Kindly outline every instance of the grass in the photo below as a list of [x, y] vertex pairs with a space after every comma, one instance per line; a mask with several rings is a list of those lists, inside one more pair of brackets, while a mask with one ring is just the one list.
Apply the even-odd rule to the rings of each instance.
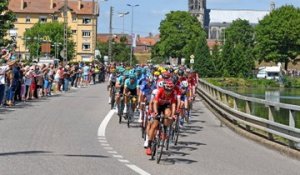
[[[269, 88], [280, 87], [280, 84], [276, 81], [272, 80], [260, 79], [253, 79], [235, 78], [206, 78], [208, 79], [204, 79], [215, 86], [224, 87], [260, 87]], [[300, 84], [300, 79], [299, 82]]]

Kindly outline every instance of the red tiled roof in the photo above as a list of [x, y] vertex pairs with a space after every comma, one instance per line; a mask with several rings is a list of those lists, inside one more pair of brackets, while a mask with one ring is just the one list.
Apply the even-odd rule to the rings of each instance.
[[211, 50], [217, 45], [221, 45], [221, 44], [218, 40], [208, 39], [207, 40], [207, 44], [210, 50], [211, 48]]
[[[10, 10], [16, 13], [54, 13], [60, 11], [60, 10], [64, 5], [64, 1], [60, 0], [53, 0], [53, 7], [51, 10], [50, 7], [51, 0], [13, 0], [9, 0], [9, 4], [8, 6], [9, 10]], [[78, 1], [72, 1], [68, 0], [68, 6], [74, 13], [79, 14], [92, 15], [93, 13], [93, 2], [91, 1], [82, 1], [81, 3], [81, 7], [82, 8], [78, 9]], [[21, 9], [21, 2], [23, 1], [24, 3], [24, 7], [25, 8]], [[94, 6], [98, 9], [98, 5], [95, 2], [96, 6]], [[97, 10], [96, 11], [98, 16], [98, 10]]]

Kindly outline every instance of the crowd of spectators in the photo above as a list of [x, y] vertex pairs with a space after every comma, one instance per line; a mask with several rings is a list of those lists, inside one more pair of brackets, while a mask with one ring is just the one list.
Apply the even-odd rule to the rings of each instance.
[[19, 101], [24, 101], [46, 97], [50, 96], [54, 94], [67, 92], [72, 88], [86, 87], [92, 84], [100, 83], [105, 81], [105, 66], [102, 64], [96, 64], [79, 63], [63, 65], [61, 64], [56, 67], [52, 64], [47, 65], [43, 64], [35, 64], [28, 66], [14, 60], [15, 61], [9, 61], [5, 64], [0, 65], [0, 107], [7, 106], [13, 106]]

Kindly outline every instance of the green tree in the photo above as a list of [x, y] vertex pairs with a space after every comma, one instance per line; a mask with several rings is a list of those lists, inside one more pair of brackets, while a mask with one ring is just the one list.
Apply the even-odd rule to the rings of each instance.
[[16, 17], [15, 14], [8, 10], [8, 0], [1, 0], [0, 5], [0, 47], [5, 46], [9, 43], [13, 42], [8, 40], [4, 37], [8, 34], [7, 33], [8, 30], [13, 28], [14, 26], [14, 22], [16, 21]]
[[215, 72], [213, 73], [213, 77], [222, 77], [223, 75], [224, 63], [221, 57], [220, 47], [216, 41], [216, 43], [214, 47], [213, 46], [211, 57], [213, 64]]
[[203, 31], [199, 22], [196, 17], [191, 16], [188, 12], [180, 11], [173, 11], [167, 14], [165, 19], [161, 21], [159, 29], [160, 31], [160, 41], [156, 45], [157, 50], [155, 50], [155, 57], [160, 58], [169, 58], [170, 56], [176, 58], [183, 58], [183, 57], [187, 58], [191, 55], [195, 48], [195, 41], [194, 39], [199, 37]]
[[[115, 42], [115, 39], [112, 40], [112, 61], [121, 62], [128, 64], [130, 64], [130, 55], [131, 49], [129, 45], [127, 45], [127, 38], [125, 37], [121, 37], [120, 40], [120, 42]], [[104, 60], [104, 56], [108, 56], [108, 54], [109, 42], [104, 43], [98, 42], [97, 45], [97, 49], [99, 49], [101, 54], [101, 56], [100, 60]], [[135, 65], [137, 62], [136, 58], [133, 54], [133, 58], [132, 60]]]
[[287, 69], [289, 62], [293, 62], [300, 53], [300, 8], [296, 8], [290, 5], [286, 5], [274, 10], [262, 20], [259, 23], [256, 28], [256, 43], [255, 50], [256, 56], [259, 61], [269, 61], [285, 63], [285, 69]]
[[229, 28], [224, 31], [226, 34], [225, 43], [222, 50], [223, 69], [223, 73], [233, 77], [242, 76], [246, 77], [250, 75], [254, 66], [254, 58], [253, 54], [254, 40], [254, 30], [247, 20], [238, 19], [234, 21]]
[[[26, 41], [27, 46], [29, 50], [31, 57], [35, 57], [38, 55], [40, 55], [40, 51], [41, 43], [43, 40], [43, 38], [49, 37], [50, 41], [51, 39], [51, 44], [57, 43], [61, 43], [62, 44], [58, 46], [58, 51], [59, 51], [63, 50], [64, 36], [64, 27], [63, 23], [56, 22], [53, 22], [49, 23], [38, 23], [36, 24], [31, 28], [24, 33], [24, 38]], [[76, 51], [75, 53], [75, 48], [76, 44], [75, 43], [72, 39], [72, 34], [70, 29], [68, 29], [68, 39], [67, 52], [68, 50], [67, 56], [68, 60], [70, 60], [74, 58]], [[55, 55], [55, 49], [53, 46], [51, 50], [51, 55]], [[62, 60], [60, 56], [58, 57]]]
[[207, 43], [206, 38], [206, 34], [203, 32], [202, 32], [196, 43], [196, 47], [194, 52], [195, 58], [194, 68], [201, 76], [202, 77], [211, 77], [213, 76], [215, 72], [215, 68], [212, 61], [209, 49]]

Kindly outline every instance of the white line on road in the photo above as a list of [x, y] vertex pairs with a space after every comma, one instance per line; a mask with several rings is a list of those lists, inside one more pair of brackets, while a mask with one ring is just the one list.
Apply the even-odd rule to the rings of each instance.
[[123, 156], [119, 155], [113, 155], [113, 157], [118, 158], [123, 158]]
[[110, 146], [110, 145], [106, 143], [103, 143], [100, 145], [105, 146]]
[[151, 175], [149, 173], [136, 166], [137, 165], [126, 164], [126, 166], [130, 168], [141, 175]]
[[119, 159], [117, 160], [123, 163], [129, 163], [129, 161], [124, 159]]
[[105, 137], [105, 133], [106, 127], [108, 124], [108, 123], [112, 117], [115, 111], [114, 110], [110, 110], [108, 114], [106, 115], [104, 119], [100, 125], [98, 129], [98, 137]]
[[[113, 115], [114, 115], [115, 111], [116, 110], [110, 110], [108, 114], [106, 115], [104, 119], [101, 123], [98, 129], [98, 138], [99, 142], [103, 142], [106, 140], [105, 135], [105, 131], [108, 124]], [[125, 165], [134, 171], [141, 175], [149, 175], [151, 174], [147, 172], [135, 165], [129, 164], [127, 164]], [[117, 152], [112, 150], [114, 149], [111, 147], [104, 147], [104, 149], [109, 150], [111, 150], [107, 152], [113, 154], [117, 154]], [[129, 161], [124, 159], [119, 159], [117, 160], [123, 163], [129, 163]], [[118, 158], [124, 158], [120, 155], [113, 155], [113, 157]], [[104, 145], [103, 143], [101, 144]]]
[[108, 153], [114, 154], [118, 154], [117, 153], [116, 151], [108, 151]]

